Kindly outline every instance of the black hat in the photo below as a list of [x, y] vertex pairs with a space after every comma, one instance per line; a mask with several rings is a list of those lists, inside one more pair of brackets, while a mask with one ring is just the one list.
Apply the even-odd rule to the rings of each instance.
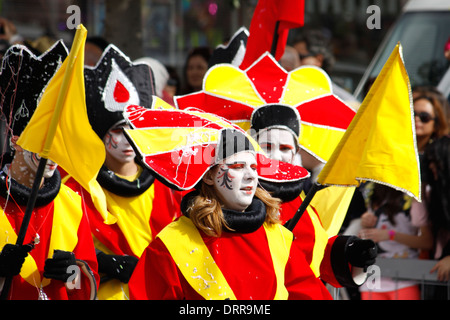
[[297, 142], [300, 132], [300, 117], [299, 113], [296, 108], [287, 105], [275, 104], [269, 104], [256, 108], [253, 112], [251, 118], [251, 126], [252, 130], [257, 134], [262, 130], [266, 130], [274, 128], [278, 128], [285, 129], [291, 131], [294, 135]]
[[226, 45], [220, 45], [215, 48], [209, 60], [209, 68], [217, 64], [224, 63], [229, 63], [234, 65], [239, 66], [243, 59], [249, 34], [248, 30], [244, 27], [241, 27], [233, 36], [230, 40]]
[[123, 116], [123, 111], [126, 106], [131, 105], [139, 105], [147, 108], [151, 107], [151, 96], [155, 94], [155, 87], [153, 74], [149, 66], [143, 63], [134, 63], [117, 48], [113, 45], [109, 45], [102, 54], [102, 56], [94, 67], [86, 66], [84, 70], [85, 78], [86, 103], [89, 120], [93, 129], [102, 140], [109, 129], [116, 124], [125, 120]]
[[68, 50], [60, 39], [53, 46], [40, 56], [36, 56], [26, 47], [22, 45], [13, 45], [8, 49], [3, 58], [0, 76], [0, 90], [2, 94], [0, 103], [3, 115], [6, 119], [7, 128], [10, 133], [18, 136], [22, 133], [36, 109], [41, 95], [51, 79], [68, 54]]
[[221, 133], [218, 144], [216, 148], [216, 152], [215, 161], [217, 163], [222, 160], [226, 159], [234, 154], [244, 151], [251, 151], [255, 152], [254, 148], [247, 136], [242, 132], [238, 130], [234, 129], [224, 129]]

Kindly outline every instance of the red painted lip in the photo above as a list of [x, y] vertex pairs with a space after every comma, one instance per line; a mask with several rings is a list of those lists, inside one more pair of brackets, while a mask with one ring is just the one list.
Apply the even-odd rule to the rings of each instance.
[[243, 187], [245, 188], [241, 188], [241, 190], [250, 195], [251, 193], [252, 195], [253, 187]]

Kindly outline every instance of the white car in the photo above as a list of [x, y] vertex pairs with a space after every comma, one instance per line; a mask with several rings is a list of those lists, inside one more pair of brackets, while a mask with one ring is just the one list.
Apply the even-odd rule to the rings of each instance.
[[384, 39], [354, 92], [354, 96], [359, 100], [363, 100], [369, 86], [379, 73], [396, 44], [400, 42], [403, 48], [403, 56], [412, 87], [417, 86], [431, 86], [438, 87], [445, 96], [449, 98], [450, 90], [450, 75], [448, 71], [450, 63], [444, 56], [444, 45], [450, 37], [450, 0], [410, 0], [404, 7], [401, 15]]

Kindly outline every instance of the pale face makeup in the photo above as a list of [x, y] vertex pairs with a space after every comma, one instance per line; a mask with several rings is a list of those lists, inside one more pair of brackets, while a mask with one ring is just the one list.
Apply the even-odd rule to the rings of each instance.
[[[31, 171], [35, 174], [37, 171], [41, 157], [37, 154], [26, 150], [23, 150], [23, 155], [25, 163], [27, 164]], [[52, 177], [57, 167], [57, 164], [49, 159], [48, 158], [47, 162], [43, 175], [44, 178], [48, 178]]]
[[120, 124], [115, 126], [108, 130], [108, 131], [103, 139], [108, 159], [108, 157], [112, 158], [115, 162], [124, 164], [127, 163], [134, 162], [135, 153], [125, 136], [122, 129], [125, 128], [130, 129], [129, 125]]
[[211, 177], [204, 179], [207, 184], [214, 186], [223, 202], [223, 208], [238, 211], [243, 211], [251, 204], [256, 191], [258, 181], [256, 157], [253, 153], [244, 151], [233, 155], [220, 162], [217, 169], [213, 172]]
[[272, 159], [289, 163], [293, 163], [295, 158], [296, 150], [296, 145], [293, 134], [287, 130], [276, 128], [267, 130], [261, 131], [258, 138], [258, 142], [261, 147], [267, 155], [268, 157]]

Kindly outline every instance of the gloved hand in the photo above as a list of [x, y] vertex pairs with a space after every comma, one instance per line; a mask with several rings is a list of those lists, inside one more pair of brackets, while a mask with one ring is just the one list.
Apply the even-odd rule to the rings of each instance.
[[98, 269], [99, 273], [105, 273], [108, 277], [116, 279], [124, 283], [128, 283], [129, 280], [135, 267], [138, 262], [138, 258], [132, 256], [124, 255], [110, 255], [103, 252], [97, 252]]
[[355, 237], [350, 237], [346, 244], [344, 253], [347, 260], [352, 266], [359, 267], [363, 268], [365, 272], [369, 266], [375, 263], [376, 258], [377, 254], [377, 248], [375, 242], [369, 239], [362, 239]]
[[25, 245], [6, 244], [3, 248], [0, 254], [0, 277], [9, 277], [17, 275], [20, 273], [22, 266], [28, 254], [33, 248], [33, 246], [29, 244]]
[[67, 283], [68, 278], [74, 274], [74, 269], [68, 267], [72, 266], [76, 266], [76, 261], [74, 252], [70, 252], [59, 250], [55, 250], [52, 258], [46, 259], [44, 267], [44, 277], [51, 279], [59, 280]]

